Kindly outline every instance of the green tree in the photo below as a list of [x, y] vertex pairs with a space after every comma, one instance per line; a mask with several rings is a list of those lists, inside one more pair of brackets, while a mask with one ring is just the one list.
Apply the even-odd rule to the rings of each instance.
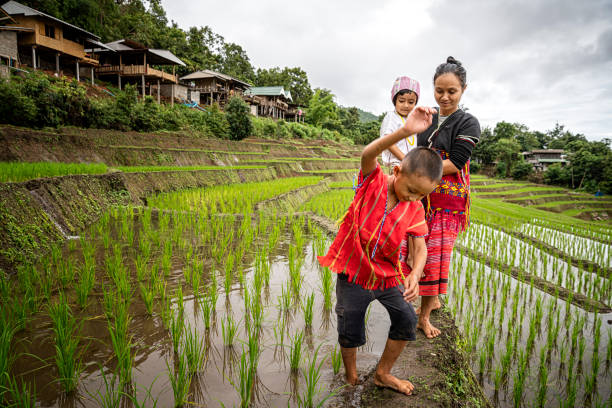
[[241, 140], [252, 134], [252, 126], [249, 114], [249, 107], [239, 96], [235, 96], [230, 99], [225, 110], [226, 119], [229, 124], [229, 131], [230, 139], [235, 140]]
[[286, 67], [281, 70], [279, 66], [268, 69], [257, 69], [256, 76], [254, 82], [256, 86], [282, 86], [290, 91], [294, 102], [295, 103], [302, 106], [308, 106], [309, 101], [313, 94], [306, 72], [298, 67], [291, 68]]
[[234, 43], [224, 43], [221, 50], [220, 59], [220, 66], [221, 70], [224, 74], [232, 76], [248, 83], [252, 83], [255, 77], [254, 71], [246, 51], [241, 46]]
[[484, 127], [481, 132], [481, 136], [479, 141], [474, 148], [472, 155], [473, 159], [477, 159], [484, 164], [492, 164], [497, 156], [497, 151], [496, 144], [498, 139], [493, 132], [490, 127]]
[[519, 157], [520, 145], [514, 139], [510, 138], [501, 138], [496, 144], [497, 158], [506, 164], [505, 173], [505, 177], [510, 177], [513, 166], [515, 165]]
[[309, 102], [309, 107], [306, 113], [306, 121], [316, 126], [321, 125], [325, 122], [333, 121], [337, 119], [337, 106], [333, 99], [334, 97], [330, 90], [317, 88], [314, 93]]

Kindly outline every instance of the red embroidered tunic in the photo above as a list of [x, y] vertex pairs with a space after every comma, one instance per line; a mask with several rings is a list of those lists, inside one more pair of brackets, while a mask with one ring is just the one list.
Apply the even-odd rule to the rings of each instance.
[[339, 274], [346, 273], [350, 281], [368, 289], [388, 288], [403, 284], [405, 277], [399, 262], [401, 241], [407, 233], [416, 236], [424, 236], [428, 232], [422, 202], [399, 202], [392, 210], [386, 211], [387, 199], [388, 179], [378, 164], [376, 169], [364, 178], [360, 171], [356, 194], [340, 226], [339, 231], [327, 254], [318, 258], [320, 264]]

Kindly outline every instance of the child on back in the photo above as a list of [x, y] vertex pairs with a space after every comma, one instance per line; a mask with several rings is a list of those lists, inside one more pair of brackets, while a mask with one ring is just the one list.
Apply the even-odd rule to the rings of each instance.
[[[406, 118], [416, 105], [420, 95], [420, 86], [419, 82], [406, 76], [396, 78], [391, 91], [391, 100], [394, 106], [394, 110], [387, 113], [384, 118], [380, 130], [380, 137], [382, 138], [396, 131], [404, 126]], [[412, 134], [391, 146], [383, 152], [382, 156], [383, 162], [390, 175], [395, 166], [399, 166], [405, 155], [412, 149], [416, 147], [416, 134]], [[401, 257], [405, 264], [408, 268], [412, 267], [413, 262], [414, 244], [414, 239], [407, 235], [402, 243]]]
[[[414, 108], [418, 102], [420, 91], [420, 86], [419, 82], [408, 77], [404, 76], [397, 78], [392, 86], [391, 95], [391, 100], [394, 106], [394, 110], [387, 113], [382, 122], [380, 130], [380, 136], [381, 138], [394, 132], [403, 127], [407, 116]], [[382, 156], [383, 162], [387, 170], [390, 174], [394, 166], [399, 165], [406, 154], [416, 146], [416, 134], [412, 134], [391, 146], [383, 152]]]
[[428, 128], [435, 109], [420, 107], [413, 110], [402, 127], [390, 134], [374, 141], [364, 148], [361, 158], [361, 170], [355, 196], [340, 226], [338, 233], [327, 254], [318, 258], [321, 265], [328, 268], [338, 274], [336, 287], [337, 301], [336, 307], [338, 336], [347, 382], [353, 385], [358, 383], [356, 364], [356, 349], [365, 343], [365, 316], [369, 303], [375, 299], [381, 302], [390, 315], [391, 325], [386, 345], [376, 370], [374, 381], [376, 385], [390, 388], [407, 395], [411, 394], [414, 388], [410, 381], [399, 379], [390, 373], [397, 358], [409, 340], [415, 340], [416, 314], [409, 302], [418, 296], [418, 285], [427, 257], [424, 238], [415, 238], [414, 264], [409, 276], [405, 275], [400, 264], [400, 245], [406, 234], [422, 236], [427, 234], [424, 209], [420, 200], [433, 190], [442, 176], [442, 160], [433, 150], [421, 147], [408, 152], [399, 165], [394, 167], [392, 175], [386, 175], [378, 164], [377, 158], [382, 152], [408, 136]]

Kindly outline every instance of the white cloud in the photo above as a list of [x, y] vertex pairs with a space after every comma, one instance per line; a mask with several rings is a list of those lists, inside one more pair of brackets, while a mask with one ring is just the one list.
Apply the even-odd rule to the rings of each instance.
[[612, 80], [608, 75], [612, 70], [612, 2], [601, 0], [582, 2], [563, 0], [506, 1], [462, 0], [407, 1], [403, 0], [278, 2], [274, 1], [190, 2], [183, 0], [166, 1], [162, 3], [169, 17], [183, 27], [209, 25], [215, 32], [244, 47], [256, 67], [299, 66], [307, 72], [312, 86], [329, 88], [336, 94], [338, 103], [347, 106], [358, 106], [378, 114], [392, 108], [389, 99], [390, 86], [397, 75], [408, 75], [421, 81], [422, 93], [420, 104], [434, 105], [432, 78], [436, 66], [450, 54], [462, 61], [468, 72], [468, 88], [462, 101], [484, 125], [494, 126], [497, 121], [521, 122], [536, 130], [546, 131], [559, 122], [572, 131], [583, 133], [590, 139], [612, 138]]

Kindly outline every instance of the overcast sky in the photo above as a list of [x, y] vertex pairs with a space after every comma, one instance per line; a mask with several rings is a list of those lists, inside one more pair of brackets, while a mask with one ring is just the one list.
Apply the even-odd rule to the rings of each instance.
[[392, 83], [397, 76], [407, 75], [421, 82], [420, 105], [436, 106], [433, 91], [432, 79], [435, 68], [450, 55], [462, 61], [467, 70], [468, 87], [462, 101], [484, 126], [493, 126], [501, 120], [526, 124], [532, 130], [549, 131], [557, 121], [573, 132], [583, 133], [592, 140], [612, 137], [612, 0], [527, 0], [523, 1], [471, 0], [323, 0], [292, 2], [257, 0], [206, 1], [162, 0], [167, 16], [182, 28], [207, 25], [230, 42], [234, 42], [245, 48], [254, 67], [299, 66], [307, 72], [311, 86], [332, 89], [340, 106], [355, 106], [377, 114], [393, 109], [389, 96]]

